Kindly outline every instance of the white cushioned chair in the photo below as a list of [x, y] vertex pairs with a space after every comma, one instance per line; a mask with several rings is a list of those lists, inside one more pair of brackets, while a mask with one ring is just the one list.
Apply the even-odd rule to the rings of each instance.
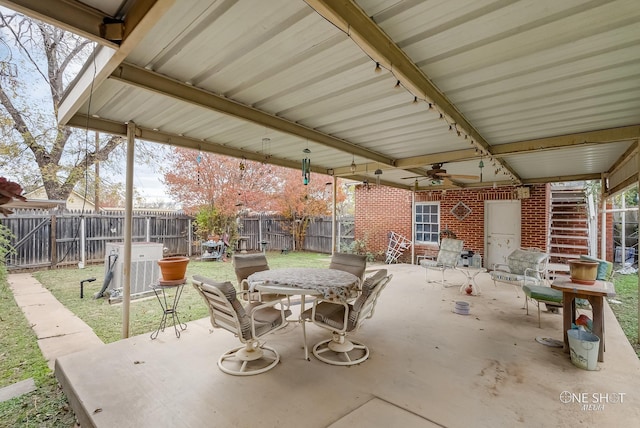
[[358, 277], [361, 282], [366, 268], [366, 255], [362, 255], [345, 253], [333, 253], [329, 267], [330, 268], [345, 271], [351, 273], [357, 277]]
[[366, 360], [370, 354], [367, 346], [358, 341], [347, 339], [347, 333], [353, 332], [359, 328], [365, 320], [373, 316], [376, 303], [381, 292], [392, 277], [385, 269], [380, 269], [363, 281], [361, 293], [353, 304], [328, 301], [321, 298], [316, 299], [312, 307], [301, 314], [301, 318], [305, 320], [311, 320], [314, 324], [332, 332], [332, 338], [317, 343], [313, 348], [313, 353], [319, 360], [332, 365], [351, 365], [358, 364]]
[[[457, 265], [465, 242], [462, 240], [450, 238], [443, 238], [441, 241], [440, 248], [436, 260], [421, 260], [420, 265], [426, 268], [426, 276], [427, 282], [437, 282], [445, 286], [447, 285], [445, 281], [445, 271], [450, 269], [453, 270]], [[429, 281], [429, 270], [441, 271], [441, 281]]]
[[514, 285], [517, 291], [525, 285], [536, 286], [543, 285], [544, 281], [547, 276], [547, 267], [549, 255], [541, 250], [532, 248], [533, 249], [516, 249], [508, 256], [506, 264], [495, 264], [490, 274], [496, 286], [498, 282]]
[[263, 301], [264, 300], [268, 301], [281, 299], [281, 296], [269, 293], [263, 293], [258, 291], [250, 292], [247, 278], [252, 274], [270, 269], [268, 263], [267, 259], [264, 253], [256, 253], [252, 254], [234, 254], [232, 260], [238, 284], [239, 290], [242, 292], [242, 299]]
[[[244, 305], [236, 298], [236, 290], [231, 282], [218, 282], [202, 276], [193, 276], [192, 284], [203, 298], [209, 310], [211, 323], [214, 328], [222, 328], [237, 336], [243, 345], [226, 352], [220, 357], [217, 364], [221, 371], [228, 374], [237, 375], [252, 375], [265, 372], [273, 368], [278, 364], [280, 357], [276, 350], [260, 343], [259, 339], [268, 334], [287, 326], [286, 318], [292, 313], [278, 301], [273, 301], [268, 303], [250, 302]], [[274, 308], [278, 303], [281, 308]]]

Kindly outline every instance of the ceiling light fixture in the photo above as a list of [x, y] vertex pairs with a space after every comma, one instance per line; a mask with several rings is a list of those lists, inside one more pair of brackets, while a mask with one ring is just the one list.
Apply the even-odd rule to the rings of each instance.
[[355, 160], [353, 155], [351, 166], [350, 164], [350, 170], [353, 175], [356, 171], [357, 166], [356, 165]]

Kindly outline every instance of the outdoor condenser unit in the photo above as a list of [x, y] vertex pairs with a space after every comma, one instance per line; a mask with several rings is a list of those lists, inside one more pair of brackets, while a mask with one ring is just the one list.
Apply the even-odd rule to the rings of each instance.
[[[132, 243], [131, 270], [131, 296], [151, 292], [150, 285], [158, 282], [160, 275], [160, 271], [157, 261], [163, 258], [163, 244], [159, 243], [141, 242], [139, 243]], [[118, 256], [113, 267], [113, 277], [109, 286], [108, 290], [124, 288], [124, 243], [107, 243], [105, 249], [105, 274], [109, 268], [109, 255], [115, 254]]]

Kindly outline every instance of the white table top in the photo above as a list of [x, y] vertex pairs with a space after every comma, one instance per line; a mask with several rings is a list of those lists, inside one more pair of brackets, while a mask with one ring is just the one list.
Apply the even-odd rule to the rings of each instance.
[[355, 275], [341, 270], [322, 268], [277, 268], [254, 273], [247, 278], [251, 290], [271, 291], [283, 294], [318, 294], [329, 300], [345, 301], [350, 296], [352, 291], [357, 285], [359, 280]]

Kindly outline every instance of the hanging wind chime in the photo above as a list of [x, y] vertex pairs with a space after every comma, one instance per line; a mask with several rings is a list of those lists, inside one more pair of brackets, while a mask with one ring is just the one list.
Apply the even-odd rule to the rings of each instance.
[[197, 184], [199, 187], [201, 183], [200, 164], [202, 160], [202, 154], [200, 151], [197, 157], [196, 156], [197, 168]]
[[311, 152], [308, 148], [304, 148], [303, 152], [305, 156], [302, 160], [302, 171], [303, 183], [304, 185], [308, 185], [310, 180], [310, 159], [308, 156]]
[[484, 164], [482, 158], [481, 159], [479, 163], [479, 166], [478, 166], [480, 170], [480, 181], [482, 184], [483, 179], [482, 170], [483, 172]]

